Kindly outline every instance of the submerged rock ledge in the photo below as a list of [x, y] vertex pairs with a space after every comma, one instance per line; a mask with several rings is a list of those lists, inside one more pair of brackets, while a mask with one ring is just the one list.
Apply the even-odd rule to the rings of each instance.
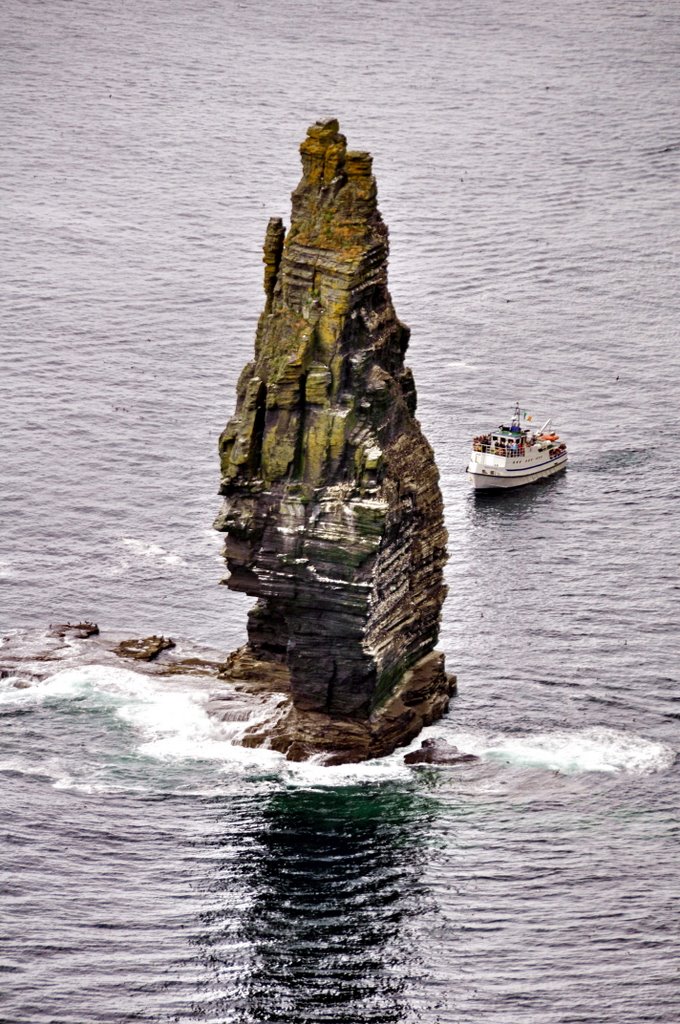
[[387, 753], [445, 712], [453, 684], [445, 672], [443, 655], [435, 652], [445, 588], [446, 534], [434, 455], [415, 418], [416, 392], [411, 371], [403, 364], [410, 330], [397, 319], [387, 286], [388, 234], [377, 207], [377, 191], [369, 153], [349, 151], [335, 119], [313, 124], [301, 146], [303, 177], [293, 194], [291, 225], [287, 233], [280, 219], [269, 221], [264, 246], [265, 307], [257, 327], [254, 360], [245, 367], [238, 382], [236, 411], [220, 438], [222, 509], [214, 526], [226, 534], [227, 586], [258, 599], [248, 618], [248, 644], [230, 658], [222, 673], [225, 682], [282, 693], [274, 715], [250, 729], [243, 742], [271, 745], [293, 760], [320, 754], [328, 760], [356, 760]]

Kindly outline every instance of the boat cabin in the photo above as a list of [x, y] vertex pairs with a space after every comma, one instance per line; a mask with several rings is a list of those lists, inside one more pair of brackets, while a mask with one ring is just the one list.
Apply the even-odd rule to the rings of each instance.
[[491, 434], [492, 443], [503, 445], [510, 445], [519, 443], [523, 441], [525, 432], [518, 428], [501, 427]]
[[527, 432], [522, 430], [518, 427], [507, 427], [503, 426], [490, 434], [490, 450], [496, 454], [512, 456], [523, 454], [525, 445], [527, 442]]
[[485, 435], [480, 435], [473, 440], [473, 449], [480, 452], [507, 457], [524, 455], [526, 446], [530, 445], [534, 442], [529, 436], [529, 432], [518, 427], [511, 427], [501, 426], [497, 430]]

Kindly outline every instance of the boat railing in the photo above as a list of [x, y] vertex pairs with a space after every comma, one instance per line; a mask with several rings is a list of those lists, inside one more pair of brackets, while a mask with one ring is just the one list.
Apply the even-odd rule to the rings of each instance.
[[510, 458], [515, 457], [520, 457], [525, 455], [526, 448], [523, 444], [516, 447], [494, 445], [476, 442], [473, 445], [473, 451]]

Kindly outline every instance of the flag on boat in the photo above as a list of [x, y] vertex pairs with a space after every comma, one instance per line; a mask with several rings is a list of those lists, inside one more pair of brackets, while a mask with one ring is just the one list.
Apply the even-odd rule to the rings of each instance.
[[523, 410], [523, 418], [528, 421], [532, 421], [533, 420], [533, 416], [529, 414], [526, 410]]

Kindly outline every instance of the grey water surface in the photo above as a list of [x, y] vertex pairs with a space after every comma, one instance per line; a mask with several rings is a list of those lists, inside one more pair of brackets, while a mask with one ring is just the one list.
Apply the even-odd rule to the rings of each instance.
[[[126, 1022], [229, 1024], [673, 1024], [680, 1016], [678, 977], [679, 478], [680, 460], [678, 9], [666, 0], [535, 4], [522, 0], [380, 0], [245, 2], [229, 0], [4, 0], [0, 8], [2, 307], [0, 313], [0, 634], [26, 657], [25, 669], [0, 681], [0, 1020], [5, 1024], [120, 1024]], [[391, 245], [390, 287], [399, 316], [413, 328], [409, 360], [418, 385], [420, 418], [439, 463], [451, 544], [441, 646], [461, 686], [447, 718], [429, 731], [481, 756], [456, 770], [407, 769], [400, 752], [377, 763], [340, 769], [284, 765], [273, 752], [244, 750], [204, 713], [210, 684], [160, 680], [92, 657], [87, 641], [73, 641], [55, 663], [37, 661], [50, 622], [89, 618], [128, 636], [162, 632], [182, 642], [226, 653], [243, 641], [248, 600], [220, 587], [216, 439], [232, 409], [236, 378], [250, 355], [262, 298], [261, 244], [269, 215], [287, 216], [306, 126], [327, 114], [337, 116], [352, 148], [371, 149]], [[569, 472], [545, 485], [484, 501], [471, 495], [463, 472], [471, 436], [508, 418], [516, 398], [540, 420], [551, 417], [570, 447]]]

